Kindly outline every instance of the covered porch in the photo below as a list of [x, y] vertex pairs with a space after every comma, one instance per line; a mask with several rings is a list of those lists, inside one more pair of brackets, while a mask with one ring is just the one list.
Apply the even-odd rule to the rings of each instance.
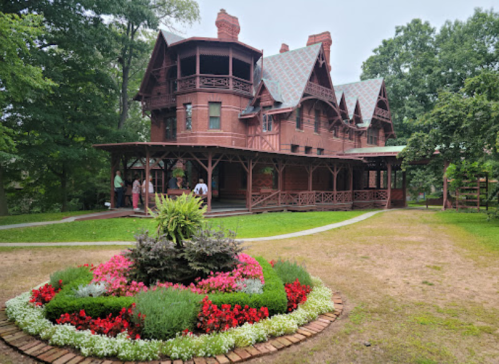
[[[94, 145], [95, 147], [109, 152], [111, 156], [111, 172], [110, 197], [111, 207], [115, 208], [114, 177], [117, 170], [121, 170], [125, 176], [129, 173], [130, 167], [138, 163], [143, 166], [143, 175], [147, 181], [152, 174], [156, 194], [177, 195], [188, 191], [168, 190], [167, 185], [173, 169], [180, 162], [186, 168], [191, 191], [199, 178], [204, 178], [209, 190], [206, 200], [207, 215], [254, 213], [270, 211], [328, 211], [373, 208], [390, 208], [394, 206], [405, 206], [405, 173], [400, 171], [400, 162], [392, 156], [365, 159], [360, 157], [341, 155], [310, 155], [276, 152], [258, 151], [247, 148], [237, 148], [215, 145], [204, 146], [174, 143], [119, 143], [113, 144]], [[154, 208], [154, 196], [146, 189], [144, 196], [144, 205]], [[149, 214], [146, 208], [144, 214]]]

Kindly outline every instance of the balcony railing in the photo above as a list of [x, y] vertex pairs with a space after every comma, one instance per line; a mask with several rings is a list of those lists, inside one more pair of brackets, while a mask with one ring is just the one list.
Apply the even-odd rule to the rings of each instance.
[[331, 89], [324, 87], [312, 82], [308, 82], [306, 87], [305, 89], [305, 93], [314, 96], [325, 99], [329, 101], [334, 101], [334, 93]]
[[363, 204], [366, 203], [374, 205], [385, 205], [388, 198], [388, 190], [354, 190], [352, 195], [352, 191], [339, 191], [335, 192], [331, 191], [274, 191], [262, 193], [253, 193], [251, 197], [251, 208], [261, 208], [285, 206], [298, 206], [337, 205], [357, 203]]
[[383, 119], [391, 120], [390, 119], [390, 112], [381, 108], [377, 107], [376, 106], [374, 114], [379, 117]]
[[232, 76], [204, 75], [194, 75], [181, 78], [177, 81], [178, 92], [182, 92], [197, 89], [212, 89], [231, 90], [250, 96], [252, 95], [253, 87], [252, 82]]
[[148, 97], [144, 98], [143, 102], [143, 106], [144, 110], [149, 110], [147, 111], [173, 107], [177, 106], [176, 105], [176, 100], [175, 95], [169, 94], [164, 94], [166, 95], [161, 95], [152, 97]]

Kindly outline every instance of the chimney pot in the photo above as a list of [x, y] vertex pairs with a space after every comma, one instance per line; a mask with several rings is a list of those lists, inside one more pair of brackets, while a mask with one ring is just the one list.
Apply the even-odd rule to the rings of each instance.
[[238, 36], [240, 29], [238, 18], [227, 13], [225, 9], [221, 9], [219, 12], [215, 23], [218, 29], [218, 38], [222, 40], [229, 40], [236, 41], [238, 40]]
[[283, 43], [282, 44], [280, 49], [280, 53], [288, 52], [289, 50], [289, 46], [287, 44]]

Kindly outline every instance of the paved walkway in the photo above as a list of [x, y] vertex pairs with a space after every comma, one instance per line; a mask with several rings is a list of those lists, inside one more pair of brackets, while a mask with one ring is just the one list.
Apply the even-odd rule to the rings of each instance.
[[[315, 228], [292, 233], [266, 237], [242, 239], [237, 239], [246, 242], [264, 241], [284, 239], [310, 235], [353, 224], [367, 219], [379, 213], [387, 211], [394, 211], [395, 209], [383, 210], [374, 211], [363, 214], [351, 219]], [[132, 241], [115, 241], [113, 242], [65, 242], [43, 243], [0, 243], [0, 247], [42, 247], [65, 246], [112, 246], [133, 245], [136, 243]], [[56, 224], [60, 222], [52, 222]]]
[[34, 222], [17, 224], [5, 225], [0, 225], [0, 230], [19, 228], [32, 227], [39, 226], [56, 224], [72, 222], [84, 218], [93, 217], [97, 217], [115, 214], [117, 211], [105, 211], [103, 212], [93, 213], [89, 214], [77, 215], [70, 217], [65, 218], [61, 220], [51, 221]]

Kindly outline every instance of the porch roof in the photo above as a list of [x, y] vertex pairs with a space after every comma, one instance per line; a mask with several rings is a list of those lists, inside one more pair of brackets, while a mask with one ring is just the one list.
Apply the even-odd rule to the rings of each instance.
[[383, 147], [375, 147], [353, 148], [345, 151], [342, 155], [361, 157], [386, 156], [397, 156], [407, 146], [385, 146]]
[[339, 160], [364, 161], [363, 158], [353, 155], [317, 155], [299, 154], [288, 152], [273, 151], [252, 149], [253, 148], [236, 147], [213, 144], [207, 144], [203, 145], [186, 143], [171, 143], [149, 142], [129, 142], [127, 143], [94, 144], [93, 148], [104, 150], [110, 152], [129, 152], [129, 153], [145, 151], [146, 146], [147, 147], [151, 148], [151, 151], [164, 151], [173, 150], [181, 151], [198, 152], [202, 150], [214, 149], [218, 149], [218, 152], [232, 152], [246, 155], [250, 154], [265, 155], [269, 157], [279, 157], [302, 158], [326, 160]]

